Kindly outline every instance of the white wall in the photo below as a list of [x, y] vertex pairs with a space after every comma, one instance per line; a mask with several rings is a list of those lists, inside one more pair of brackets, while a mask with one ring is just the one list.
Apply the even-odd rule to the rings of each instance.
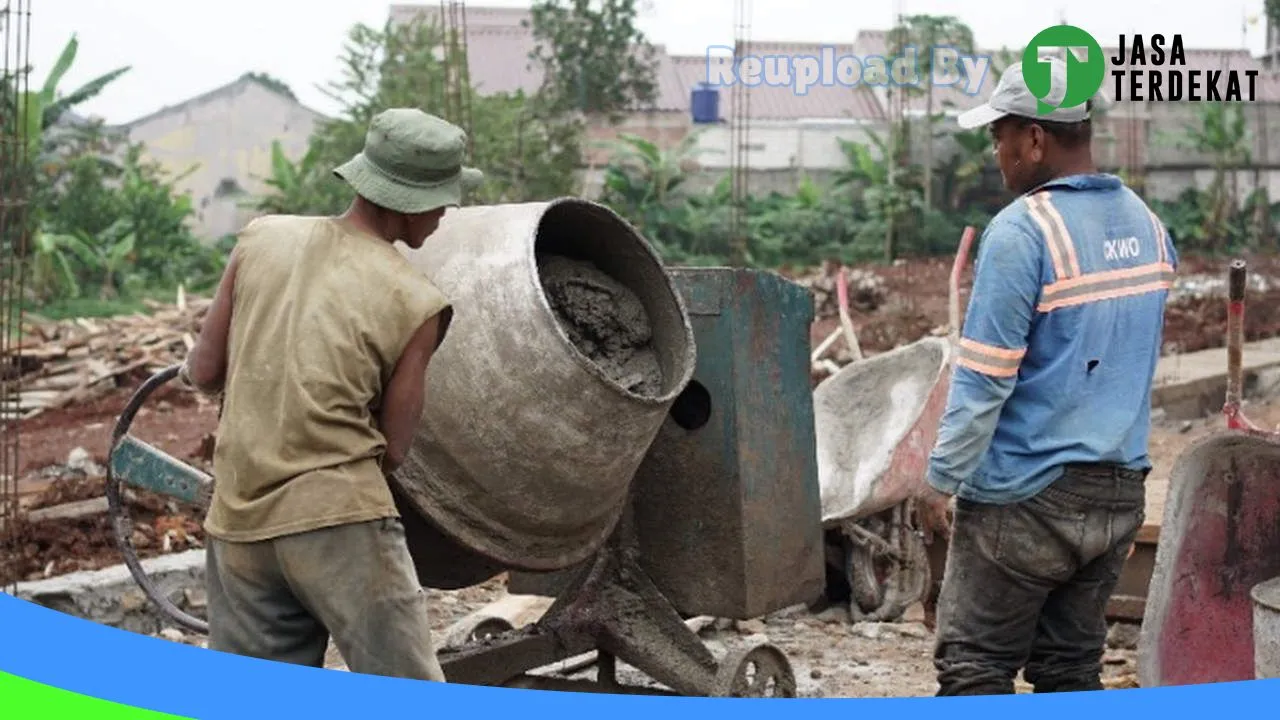
[[160, 113], [128, 129], [132, 141], [145, 143], [145, 154], [176, 176], [194, 165], [198, 168], [177, 184], [178, 191], [190, 193], [195, 211], [194, 231], [204, 239], [211, 241], [237, 230], [252, 214], [237, 207], [233, 198], [216, 196], [216, 191], [224, 179], [234, 180], [239, 187], [251, 194], [264, 192], [262, 178], [271, 175], [271, 150], [273, 140], [280, 140], [286, 154], [295, 161], [305, 153], [318, 116], [303, 106], [254, 82], [243, 82], [222, 93]]
[[[820, 120], [765, 121], [754, 120], [745, 139], [750, 150], [747, 154], [747, 163], [752, 171], [773, 171], [785, 169], [827, 170], [844, 168], [848, 163], [839, 146], [838, 139], [867, 143], [867, 131], [878, 131], [878, 126], [858, 121]], [[708, 170], [726, 170], [732, 165], [731, 134], [727, 123], [711, 126], [694, 126], [695, 130], [701, 130], [699, 162]]]

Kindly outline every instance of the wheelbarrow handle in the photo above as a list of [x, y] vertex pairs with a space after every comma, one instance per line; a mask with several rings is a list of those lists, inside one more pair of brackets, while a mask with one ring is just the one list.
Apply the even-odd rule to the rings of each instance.
[[1243, 373], [1242, 369], [1244, 312], [1244, 303], [1247, 275], [1247, 268], [1244, 259], [1235, 259], [1230, 265], [1228, 273], [1228, 306], [1226, 336], [1227, 356], [1227, 384], [1224, 411], [1228, 414], [1229, 423], [1233, 420], [1242, 400]]
[[949, 336], [953, 346], [959, 343], [961, 324], [961, 319], [959, 293], [959, 288], [961, 277], [967, 264], [972, 244], [976, 236], [976, 228], [967, 225], [963, 232], [953, 264], [949, 281]]
[[142, 567], [132, 542], [132, 523], [123, 499], [122, 483], [115, 470], [117, 452], [128, 438], [128, 433], [137, 414], [156, 390], [179, 375], [182, 365], [173, 365], [152, 375], [135, 391], [119, 417], [113, 429], [106, 472], [105, 489], [114, 538], [123, 558], [125, 564], [134, 580], [163, 613], [183, 627], [196, 632], [207, 633], [209, 628], [206, 622], [185, 612], [172, 603], [167, 596], [156, 587]]

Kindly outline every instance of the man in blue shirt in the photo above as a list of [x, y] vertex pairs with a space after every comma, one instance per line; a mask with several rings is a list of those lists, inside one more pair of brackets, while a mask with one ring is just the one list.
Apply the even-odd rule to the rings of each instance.
[[[980, 240], [972, 292], [956, 357], [950, 393], [927, 475], [931, 493], [923, 502], [927, 525], [946, 528], [945, 503], [955, 497], [954, 527], [938, 607], [935, 660], [941, 695], [1010, 694], [1019, 669], [1039, 693], [1099, 689], [1106, 630], [1105, 608], [1144, 516], [1144, 481], [1149, 469], [1150, 392], [1161, 345], [1165, 301], [1178, 261], [1163, 225], [1140, 198], [1113, 175], [1098, 173], [1091, 157], [1090, 103], [1040, 114], [1018, 63], [1005, 72], [988, 102], [959, 116], [962, 128], [989, 127], [1006, 188], [1019, 195], [992, 220]], [[1066, 65], [1054, 60], [1052, 85], [1060, 98], [1066, 88]]]

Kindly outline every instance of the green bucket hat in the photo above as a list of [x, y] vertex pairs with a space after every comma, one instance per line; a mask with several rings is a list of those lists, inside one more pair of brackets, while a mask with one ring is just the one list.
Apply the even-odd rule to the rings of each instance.
[[483, 172], [462, 165], [466, 144], [466, 134], [461, 128], [438, 117], [413, 108], [396, 108], [383, 111], [374, 117], [368, 130], [363, 151], [333, 171], [353, 188], [357, 194], [378, 205], [398, 212], [410, 214], [423, 213], [443, 207], [461, 204], [463, 191], [478, 187], [483, 179]]

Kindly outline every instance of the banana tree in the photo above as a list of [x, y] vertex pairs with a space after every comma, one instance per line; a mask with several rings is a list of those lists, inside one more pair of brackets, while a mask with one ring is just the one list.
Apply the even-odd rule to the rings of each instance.
[[635, 223], [642, 232], [656, 231], [676, 204], [677, 194], [696, 165], [696, 159], [701, 151], [698, 147], [699, 133], [690, 133], [674, 146], [664, 149], [644, 138], [630, 134], [621, 134], [613, 145], [616, 151], [605, 170], [602, 202]]
[[993, 162], [993, 144], [989, 133], [984, 127], [971, 130], [959, 130], [949, 133], [958, 150], [946, 161], [938, 166], [938, 171], [943, 178], [949, 208], [953, 211], [960, 210], [968, 193], [980, 186], [986, 168]]
[[117, 280], [125, 268], [133, 261], [137, 235], [129, 219], [121, 217], [94, 238], [82, 231], [76, 231], [60, 241], [60, 247], [70, 251], [91, 274], [99, 277], [101, 281], [99, 296], [103, 301], [117, 298]]
[[34, 233], [31, 251], [32, 290], [37, 301], [42, 303], [61, 297], [80, 297], [81, 290], [72, 262], [73, 258], [92, 257], [92, 252], [85, 244], [81, 237], [71, 234], [49, 232], [42, 229]]
[[129, 66], [118, 68], [102, 75], [67, 93], [59, 93], [59, 87], [67, 73], [73, 65], [78, 52], [79, 45], [77, 37], [73, 35], [61, 52], [43, 82], [39, 90], [15, 92], [16, 74], [4, 78], [6, 107], [0, 109], [4, 114], [13, 113], [20, 116], [22, 129], [27, 140], [28, 157], [37, 159], [44, 151], [44, 133], [75, 107], [94, 98], [113, 82], [130, 70]]
[[54, 125], [66, 113], [75, 107], [88, 101], [100, 94], [106, 87], [130, 70], [131, 66], [121, 67], [99, 76], [67, 94], [59, 95], [58, 86], [73, 64], [77, 54], [79, 45], [77, 37], [73, 34], [58, 58], [39, 92], [42, 124], [42, 129], [46, 129]]
[[296, 163], [289, 160], [279, 140], [272, 140], [271, 174], [261, 179], [270, 190], [267, 194], [244, 204], [258, 211], [277, 214], [307, 214], [324, 205], [324, 199], [317, 197], [314, 184], [308, 181], [319, 166], [317, 149], [312, 145], [306, 154]]
[[1227, 234], [1227, 226], [1235, 210], [1235, 199], [1233, 189], [1228, 187], [1227, 176], [1228, 172], [1249, 162], [1248, 134], [1242, 109], [1239, 104], [1212, 103], [1199, 106], [1199, 125], [1188, 126], [1186, 139], [1192, 149], [1212, 156], [1214, 174], [1208, 194], [1209, 210], [1205, 218], [1205, 235], [1213, 245], [1213, 249], [1219, 249]]
[[[865, 238], [874, 233], [882, 233], [884, 262], [892, 262], [895, 258], [898, 244], [908, 216], [923, 209], [922, 198], [918, 184], [917, 167], [909, 166], [893, 171], [891, 150], [899, 146], [892, 135], [899, 130], [893, 128], [889, 141], [874, 133], [868, 133], [869, 144], [837, 139], [849, 165], [835, 174], [834, 186], [838, 188], [853, 185], [862, 185], [862, 199], [869, 221], [860, 235]], [[879, 157], [872, 156], [871, 145], [879, 151]]]

